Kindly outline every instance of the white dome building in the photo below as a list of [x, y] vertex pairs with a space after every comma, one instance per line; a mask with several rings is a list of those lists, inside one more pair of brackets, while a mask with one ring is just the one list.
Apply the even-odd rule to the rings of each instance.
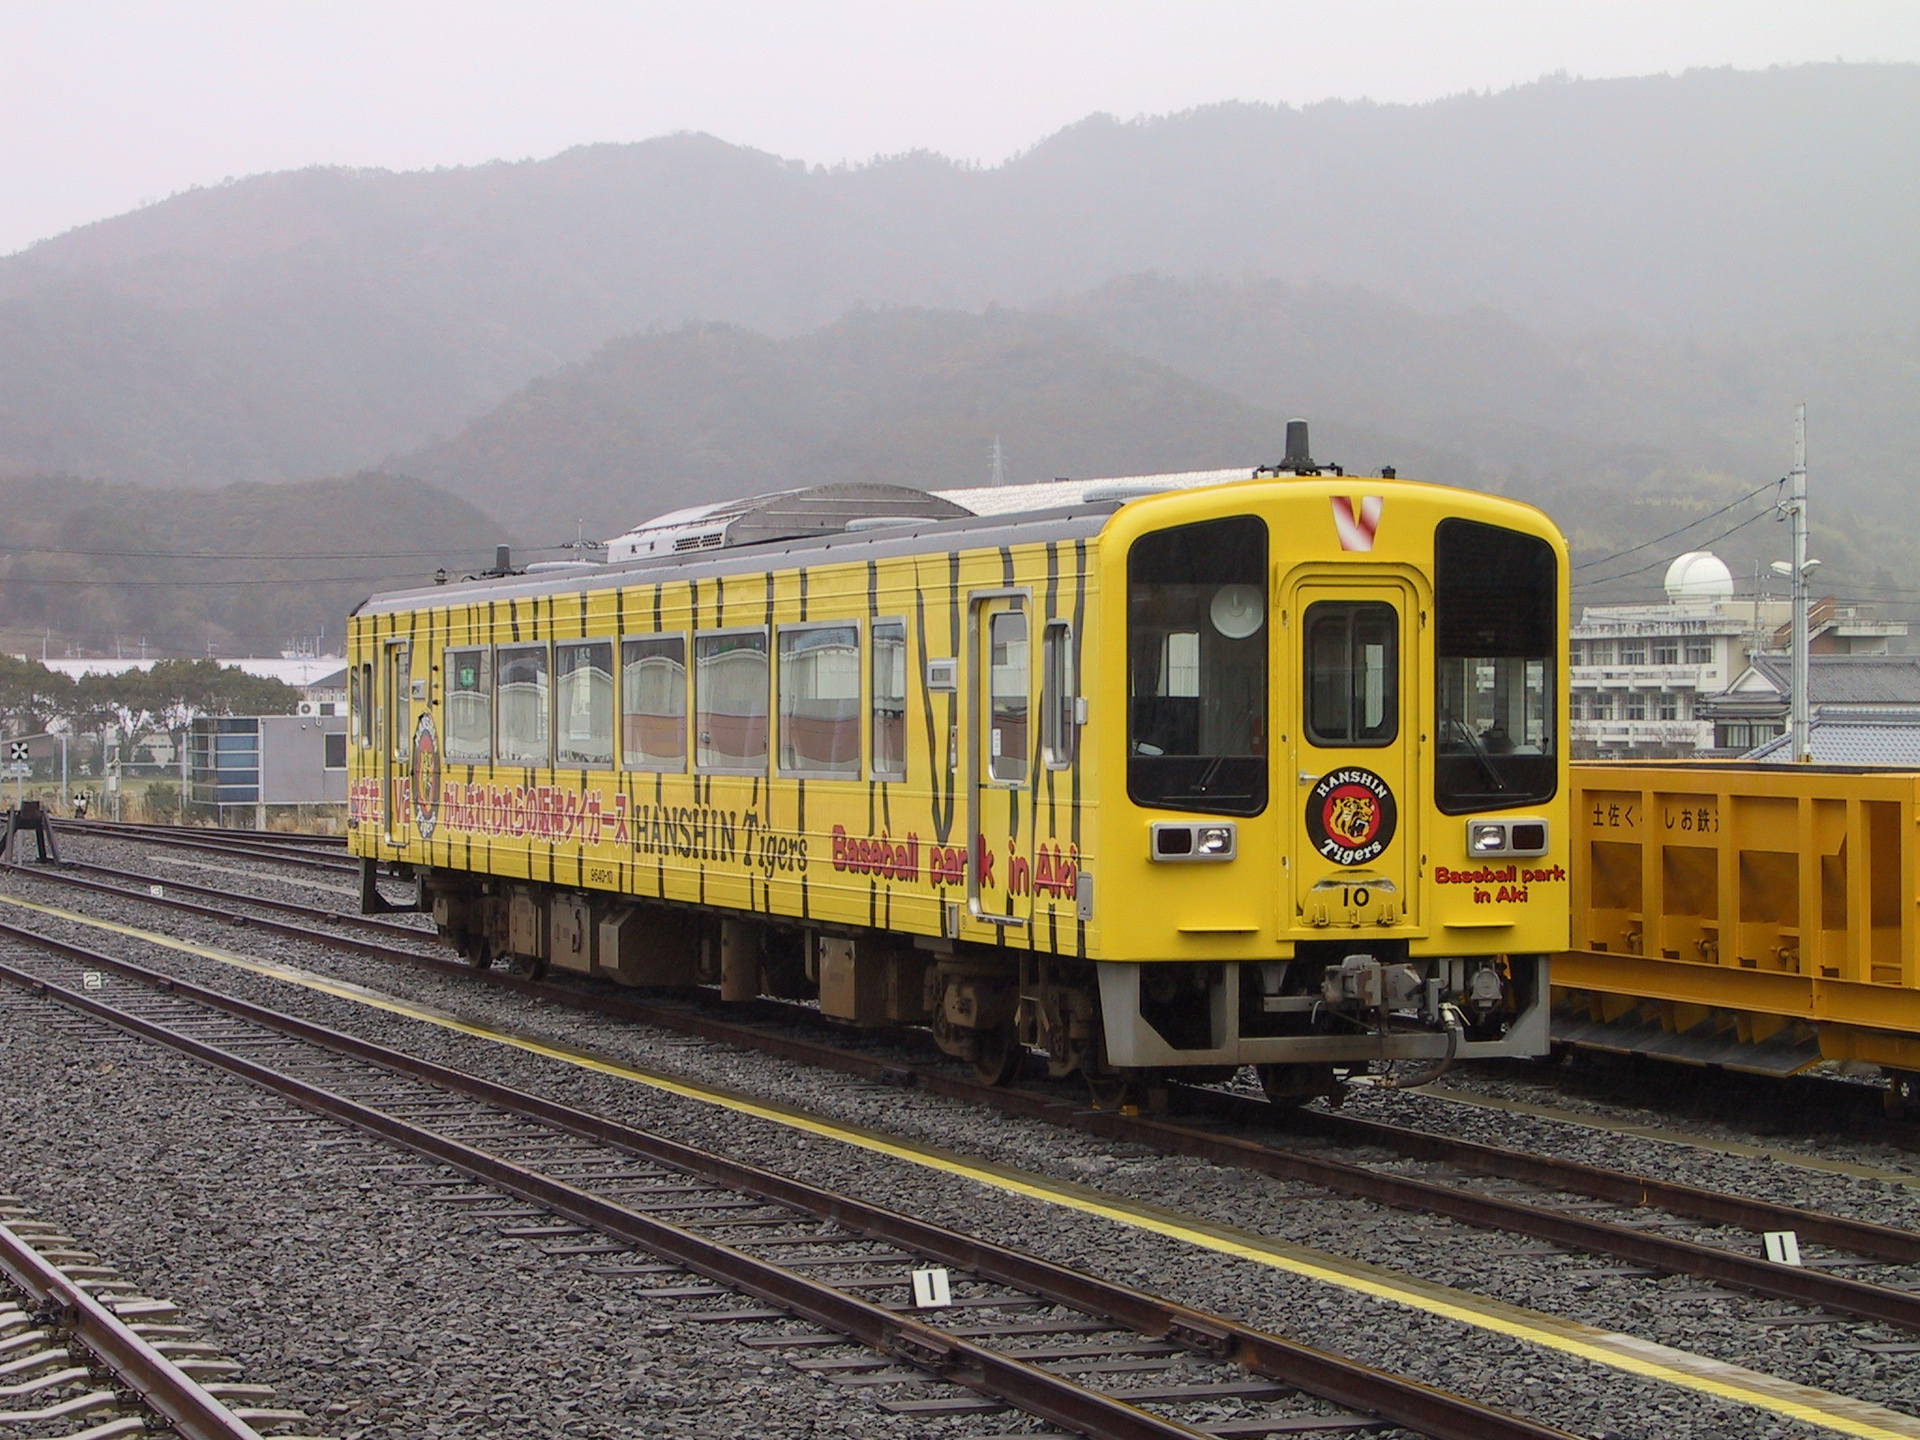
[[1585, 607], [1571, 628], [1569, 736], [1575, 758], [1678, 758], [1714, 748], [1714, 725], [1699, 709], [1701, 699], [1722, 692], [1743, 668], [1754, 622], [1752, 601], [1734, 604], [1735, 586], [1730, 568], [1710, 551], [1690, 551], [1671, 561], [1664, 579], [1665, 603]]
[[1734, 584], [1731, 572], [1725, 563], [1709, 551], [1686, 552], [1674, 560], [1666, 573], [1664, 588], [1670, 602], [1676, 605], [1701, 604], [1720, 604], [1730, 601], [1734, 595]]

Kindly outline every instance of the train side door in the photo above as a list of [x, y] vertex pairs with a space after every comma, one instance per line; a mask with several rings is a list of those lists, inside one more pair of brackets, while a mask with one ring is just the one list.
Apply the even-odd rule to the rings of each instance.
[[1035, 763], [1033, 641], [1030, 599], [1024, 591], [1000, 590], [970, 595], [968, 710], [969, 844], [967, 871], [969, 912], [974, 919], [1010, 928], [1027, 925], [1031, 912], [1031, 857], [1033, 848], [1032, 773]]
[[380, 714], [381, 795], [382, 817], [386, 838], [390, 844], [404, 844], [408, 834], [408, 782], [410, 778], [412, 735], [412, 646], [406, 641], [389, 641], [385, 646]]
[[1293, 617], [1298, 712], [1292, 725], [1294, 929], [1298, 932], [1372, 931], [1409, 923], [1418, 861], [1418, 803], [1412, 790], [1419, 715], [1416, 667], [1419, 609], [1410, 586], [1392, 577], [1362, 580], [1310, 575], [1295, 585], [1288, 608]]

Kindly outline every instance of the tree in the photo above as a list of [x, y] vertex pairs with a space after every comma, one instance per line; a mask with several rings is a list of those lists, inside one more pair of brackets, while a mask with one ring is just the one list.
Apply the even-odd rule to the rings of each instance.
[[144, 672], [139, 700], [151, 722], [175, 729], [199, 715], [268, 714], [290, 714], [296, 711], [300, 692], [275, 678], [250, 676], [237, 667], [223, 666], [213, 660], [162, 660]]
[[14, 734], [40, 733], [54, 717], [67, 713], [71, 706], [74, 684], [66, 674], [50, 670], [39, 661], [0, 655], [0, 713]]

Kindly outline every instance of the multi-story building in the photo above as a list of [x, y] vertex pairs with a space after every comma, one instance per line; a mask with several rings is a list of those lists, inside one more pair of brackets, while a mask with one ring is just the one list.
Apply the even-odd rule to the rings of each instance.
[[[1697, 754], [1739, 754], [1781, 733], [1788, 701], [1777, 685], [1790, 635], [1791, 605], [1786, 599], [1735, 599], [1731, 571], [1711, 552], [1690, 552], [1674, 560], [1665, 578], [1666, 604], [1587, 606], [1571, 630], [1569, 733], [1575, 758], [1677, 758]], [[1825, 598], [1811, 607], [1809, 651], [1814, 657], [1887, 656], [1891, 639], [1907, 634], [1906, 623], [1876, 620], [1857, 609]]]
[[[1578, 758], [1669, 758], [1689, 755], [1714, 745], [1713, 723], [1698, 712], [1700, 699], [1724, 689], [1744, 667], [1757, 628], [1754, 602], [1734, 602], [1732, 575], [1724, 563], [1708, 552], [1691, 552], [1673, 561], [1664, 580], [1668, 604], [1587, 606], [1571, 629], [1569, 730], [1572, 754]], [[1763, 612], [1758, 621], [1769, 626], [1780, 618]], [[1763, 611], [1779, 607], [1782, 602], [1762, 602]]]

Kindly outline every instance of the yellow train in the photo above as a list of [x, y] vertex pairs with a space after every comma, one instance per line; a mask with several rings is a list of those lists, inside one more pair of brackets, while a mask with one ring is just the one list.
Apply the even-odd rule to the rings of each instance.
[[675, 513], [614, 541], [607, 564], [542, 567], [373, 597], [351, 619], [351, 847], [363, 859], [411, 866], [440, 930], [479, 965], [502, 957], [650, 987], [718, 983], [724, 998], [817, 996], [823, 1012], [860, 1023], [920, 1023], [988, 1078], [1006, 1079], [1027, 1049], [1102, 1084], [1255, 1065], [1273, 1095], [1299, 1098], [1336, 1085], [1336, 1068], [1546, 1051], [1549, 954], [1568, 945], [1570, 827], [1563, 743], [1567, 550], [1539, 512], [1492, 496], [1315, 467], [1298, 427], [1279, 468], [931, 494], [889, 485], [823, 486]]

